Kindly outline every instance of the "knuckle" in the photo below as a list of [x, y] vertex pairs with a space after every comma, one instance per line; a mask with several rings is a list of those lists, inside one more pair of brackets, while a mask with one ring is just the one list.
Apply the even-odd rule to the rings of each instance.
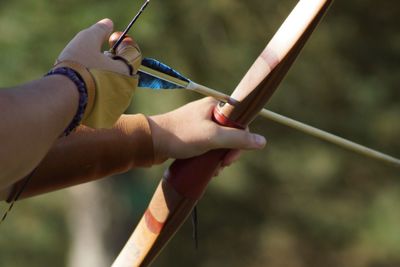
[[245, 138], [246, 144], [247, 146], [251, 146], [249, 145], [255, 143], [256, 139], [255, 135], [254, 135], [247, 131], [244, 131]]
[[209, 96], [204, 98], [206, 99], [204, 100], [206, 103], [215, 105], [217, 102], [217, 100], [216, 100], [212, 97]]
[[213, 126], [212, 128], [211, 126], [208, 132], [208, 140], [211, 144], [211, 145], [215, 146], [219, 146], [221, 142], [219, 137], [221, 136], [221, 129], [218, 127]]
[[213, 139], [218, 136], [220, 135], [220, 129], [217, 127], [213, 125], [211, 126], [210, 126], [208, 131], [209, 133], [209, 137]]
[[252, 141], [252, 136], [247, 132], [242, 130], [238, 130], [237, 134], [236, 132], [237, 138], [237, 140], [236, 140], [238, 148], [245, 149], [245, 148], [249, 147], [249, 145]]
[[84, 29], [80, 31], [75, 35], [75, 38], [80, 38], [86, 36], [89, 30], [90, 29]]

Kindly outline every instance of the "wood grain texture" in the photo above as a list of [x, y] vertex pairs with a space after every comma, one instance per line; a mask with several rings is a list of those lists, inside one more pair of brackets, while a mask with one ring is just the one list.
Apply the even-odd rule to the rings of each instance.
[[[194, 205], [196, 201], [187, 200], [174, 190], [174, 189], [164, 178], [158, 186], [155, 192], [148, 208], [136, 228], [134, 232], [120, 253], [112, 267], [145, 266], [161, 251], [161, 247], [168, 241], [170, 236], [177, 230], [176, 223], [185, 221], [189, 209]], [[184, 219], [179, 215], [184, 211]], [[185, 204], [187, 207], [185, 210]]]

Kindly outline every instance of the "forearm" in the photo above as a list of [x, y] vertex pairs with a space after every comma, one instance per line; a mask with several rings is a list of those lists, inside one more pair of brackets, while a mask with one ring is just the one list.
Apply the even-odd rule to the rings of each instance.
[[[112, 129], [94, 130], [83, 126], [76, 132], [65, 138], [60, 139], [40, 165], [29, 183], [27, 188], [22, 196], [27, 197], [78, 184], [125, 171], [135, 167], [143, 167], [162, 162], [169, 158], [188, 158], [199, 155], [213, 149], [225, 148], [236, 149], [261, 149], [265, 144], [265, 139], [261, 136], [241, 130], [219, 126], [209, 119], [217, 101], [207, 98], [186, 105], [175, 111], [147, 119], [142, 115], [126, 115], [121, 117]], [[227, 166], [234, 161], [236, 156], [228, 153], [226, 158], [222, 159], [222, 166]]]
[[[151, 132], [146, 118], [142, 115], [126, 115], [121, 117], [115, 126], [111, 129], [106, 129], [96, 130], [82, 126], [69, 136], [58, 141], [46, 156], [36, 170], [22, 196], [22, 198], [36, 195], [79, 184], [102, 178], [114, 174], [124, 172], [136, 167], [148, 167], [155, 163]], [[3, 192], [3, 199], [7, 198], [8, 192]], [[22, 183], [18, 183], [17, 188]]]
[[110, 35], [113, 29], [113, 23], [108, 19], [103, 19], [90, 27], [79, 32], [68, 44], [57, 58], [57, 68], [62, 66], [73, 69], [78, 77], [68, 73], [69, 78], [59, 75], [54, 75], [13, 88], [0, 90], [0, 192], [4, 192], [13, 183], [29, 174], [43, 159], [57, 139], [71, 122], [78, 109], [79, 97], [78, 90], [83, 91], [81, 81], [85, 84], [87, 95], [87, 106], [81, 122], [94, 128], [109, 128], [114, 124], [129, 104], [138, 80], [136, 71], [130, 72], [129, 65], [136, 66], [135, 71], [142, 60], [139, 48], [132, 38], [126, 38], [115, 52], [117, 56], [127, 61], [115, 60], [101, 51], [102, 44]]
[[0, 171], [0, 189], [4, 188], [27, 175], [36, 167], [48, 152], [56, 140], [71, 121], [77, 109], [79, 95], [74, 84], [68, 78], [57, 75], [47, 77], [13, 88], [0, 90]]

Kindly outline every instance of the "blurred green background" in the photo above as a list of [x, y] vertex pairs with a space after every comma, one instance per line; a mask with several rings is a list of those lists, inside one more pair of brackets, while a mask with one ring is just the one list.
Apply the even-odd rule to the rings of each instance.
[[[191, 236], [191, 224], [186, 224], [155, 262], [153, 266], [199, 266], [203, 267], [232, 266], [308, 267], [313, 266], [391, 267], [400, 266], [400, 170], [349, 152], [264, 119], [256, 119], [251, 129], [268, 137], [268, 147], [262, 151], [244, 153], [240, 161], [213, 180], [199, 207], [200, 248], [196, 251]], [[396, 0], [377, 1], [369, 0], [336, 1], [269, 104], [267, 108], [400, 157], [400, 2]], [[129, 236], [144, 210], [167, 164], [149, 169], [136, 170], [97, 182], [19, 202], [5, 223], [0, 226], [0, 266], [10, 267], [69, 266], [109, 266]], [[134, 27], [133, 34], [141, 46], [144, 56], [157, 58], [173, 66], [193, 80], [230, 93], [295, 4], [295, 0], [202, 0], [154, 0], [138, 23]], [[0, 87], [7, 87], [40, 77], [50, 68], [58, 54], [75, 33], [105, 16], [114, 20], [116, 29], [122, 29], [141, 5], [140, 1], [19, 0], [15, 1], [0, 1]], [[129, 112], [155, 114], [168, 111], [200, 96], [187, 92], [155, 92], [138, 90]], [[7, 209], [3, 202], [0, 209]]]

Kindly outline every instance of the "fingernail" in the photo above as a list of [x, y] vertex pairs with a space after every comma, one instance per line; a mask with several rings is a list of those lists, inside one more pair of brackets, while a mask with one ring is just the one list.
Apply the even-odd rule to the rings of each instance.
[[259, 146], [260, 148], [265, 146], [266, 142], [266, 141], [265, 137], [264, 137], [260, 135], [255, 135], [255, 142], [258, 148]]

